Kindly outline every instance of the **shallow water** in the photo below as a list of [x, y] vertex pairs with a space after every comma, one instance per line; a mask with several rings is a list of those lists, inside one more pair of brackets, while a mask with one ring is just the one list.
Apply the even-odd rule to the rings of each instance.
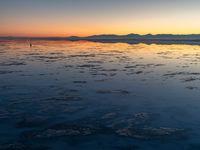
[[100, 150], [104, 149], [129, 150], [151, 150], [160, 149], [195, 150], [200, 149], [200, 75], [200, 46], [184, 45], [157, 45], [114, 43], [100, 43], [81, 41], [77, 42], [61, 41], [33, 41], [31, 49], [26, 41], [0, 41], [0, 150], [22, 150], [29, 149], [34, 150], [47, 149], [58, 150], [73, 149]]

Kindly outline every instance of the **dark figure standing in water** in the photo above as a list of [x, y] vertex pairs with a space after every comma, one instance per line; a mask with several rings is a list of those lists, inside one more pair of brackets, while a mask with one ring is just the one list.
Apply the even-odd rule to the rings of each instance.
[[29, 46], [32, 47], [32, 43], [31, 40], [28, 40]]

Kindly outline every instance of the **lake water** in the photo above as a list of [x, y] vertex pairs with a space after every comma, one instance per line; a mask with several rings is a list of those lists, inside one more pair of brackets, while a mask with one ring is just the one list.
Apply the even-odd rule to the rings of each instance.
[[79, 149], [84, 150], [153, 150], [157, 149], [167, 150], [171, 149], [176, 150], [200, 150], [200, 46], [188, 45], [171, 45], [111, 43], [104, 43], [81, 41], [74, 42], [64, 41], [32, 41], [33, 46], [29, 47], [28, 41], [12, 41], [0, 41], [0, 150], [41, 150], [50, 149], [54, 150]]

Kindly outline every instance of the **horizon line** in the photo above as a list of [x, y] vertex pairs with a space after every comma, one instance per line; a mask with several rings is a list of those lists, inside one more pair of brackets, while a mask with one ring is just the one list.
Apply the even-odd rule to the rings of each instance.
[[200, 35], [200, 33], [196, 33], [184, 34], [173, 34], [169, 33], [151, 34], [152, 33], [142, 34], [133, 33], [125, 34], [111, 34], [107, 33], [109, 34], [103, 33], [105, 34], [93, 34], [86, 36], [71, 35], [69, 36], [65, 35], [67, 36], [22, 36], [24, 35], [20, 36], [11, 35], [1, 36], [0, 34], [0, 38], [66, 38], [73, 37], [84, 38], [92, 36], [103, 36], [101, 35], [108, 36], [106, 35], [120, 36], [135, 35], [143, 36], [150, 35], [154, 36], [161, 35], [166, 35], [181, 36], [185, 36], [196, 35]]

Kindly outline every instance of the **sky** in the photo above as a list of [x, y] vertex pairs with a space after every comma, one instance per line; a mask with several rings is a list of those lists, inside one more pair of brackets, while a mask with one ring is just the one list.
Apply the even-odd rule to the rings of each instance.
[[62, 37], [75, 35], [76, 36], [85, 36], [97, 34], [117, 34], [121, 35], [130, 33], [145, 34], [200, 34], [200, 0], [0, 0], [0, 36], [35, 36], [39, 37], [50, 36], [58, 36]]

